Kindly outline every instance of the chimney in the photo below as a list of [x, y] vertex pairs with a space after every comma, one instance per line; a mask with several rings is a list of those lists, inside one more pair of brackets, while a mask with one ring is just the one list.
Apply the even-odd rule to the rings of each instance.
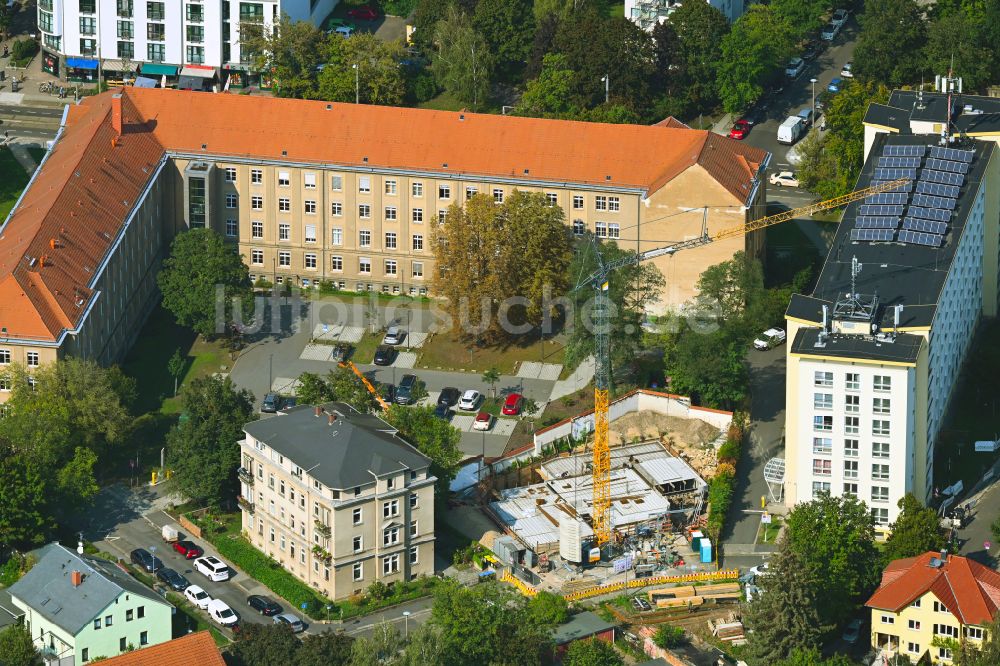
[[122, 135], [123, 124], [122, 117], [122, 93], [116, 93], [112, 98], [112, 125], [117, 138]]
[[323, 411], [321, 406], [316, 406], [314, 409], [314, 413], [315, 417], [319, 417]]
[[336, 420], [337, 416], [336, 413], [330, 412], [332, 413], [328, 413], [328, 423], [329, 425], [333, 425]]
[[71, 572], [71, 582], [74, 587], [77, 587], [82, 584], [83, 580], [83, 575], [79, 570], [75, 570]]

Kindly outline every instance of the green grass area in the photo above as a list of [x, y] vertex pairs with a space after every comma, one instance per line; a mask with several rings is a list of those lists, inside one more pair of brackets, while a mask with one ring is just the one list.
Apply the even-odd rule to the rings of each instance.
[[370, 328], [363, 333], [361, 340], [354, 344], [354, 350], [349, 359], [356, 363], [367, 364], [372, 363], [375, 351], [381, 342], [383, 335], [382, 331], [371, 333]]
[[453, 332], [436, 333], [421, 347], [417, 365], [423, 368], [482, 372], [494, 366], [503, 374], [515, 374], [519, 362], [530, 361], [558, 364], [564, 364], [564, 346], [558, 342], [547, 339], [543, 342], [535, 336], [526, 336], [518, 342], [500, 345], [486, 346], [479, 346], [473, 341]]
[[1000, 371], [1000, 321], [985, 321], [979, 328], [968, 352], [947, 411], [935, 448], [935, 486], [942, 489], [961, 479], [967, 493], [1000, 456], [994, 453], [976, 453], [973, 447], [974, 441], [995, 439], [1000, 431], [1000, 398], [996, 391], [996, 377]]
[[417, 107], [426, 109], [452, 111], [458, 111], [468, 106], [445, 90], [435, 97], [429, 100], [417, 104]]
[[783, 523], [781, 516], [771, 515], [771, 523], [767, 524], [762, 523], [758, 532], [758, 543], [764, 543], [771, 544], [775, 543]]
[[30, 177], [16, 159], [8, 147], [0, 147], [0, 223], [7, 216], [30, 179]]
[[594, 408], [594, 389], [590, 386], [574, 393], [549, 403], [535, 427], [545, 427]]

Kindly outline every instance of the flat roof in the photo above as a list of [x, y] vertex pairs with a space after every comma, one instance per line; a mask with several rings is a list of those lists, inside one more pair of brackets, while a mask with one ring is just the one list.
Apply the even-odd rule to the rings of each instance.
[[919, 335], [903, 333], [897, 335], [893, 341], [881, 340], [873, 336], [850, 334], [829, 334], [821, 346], [817, 346], [820, 334], [820, 328], [799, 328], [792, 343], [791, 354], [804, 356], [861, 359], [889, 363], [915, 364], [924, 338]]
[[[610, 462], [612, 468], [621, 467], [627, 463], [632, 463], [641, 469], [647, 479], [657, 485], [694, 480], [697, 486], [705, 485], [705, 481], [683, 460], [672, 455], [657, 441], [615, 447], [610, 450]], [[541, 465], [540, 472], [543, 478], [554, 479], [587, 474], [592, 458], [591, 454], [576, 454], [569, 456], [556, 458]]]
[[573, 641], [590, 637], [603, 632], [615, 629], [618, 625], [606, 621], [595, 613], [587, 610], [574, 615], [565, 623], [553, 629], [553, 642], [557, 645], [562, 645]]
[[[492, 509], [508, 528], [530, 547], [537, 549], [539, 545], [559, 542], [559, 524], [563, 518], [573, 519], [573, 508], [566, 502], [546, 483], [541, 483], [502, 491], [500, 500], [489, 503]], [[587, 523], [580, 521], [581, 537], [587, 538], [593, 535], [593, 530]]]

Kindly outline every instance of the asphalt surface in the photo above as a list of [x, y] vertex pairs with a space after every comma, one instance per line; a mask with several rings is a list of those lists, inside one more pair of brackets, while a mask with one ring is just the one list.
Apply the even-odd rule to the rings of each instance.
[[60, 120], [63, 112], [62, 108], [47, 106], [32, 106], [5, 104], [0, 104], [0, 132], [9, 131], [11, 137], [19, 137], [33, 139], [38, 139], [40, 143], [53, 139], [58, 131]]

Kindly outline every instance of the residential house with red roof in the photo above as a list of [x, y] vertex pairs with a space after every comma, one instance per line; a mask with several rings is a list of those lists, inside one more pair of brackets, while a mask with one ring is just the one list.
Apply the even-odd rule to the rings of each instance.
[[880, 585], [865, 605], [871, 609], [871, 645], [888, 657], [898, 655], [915, 662], [928, 652], [933, 663], [950, 664], [953, 656], [951, 649], [942, 645], [942, 641], [969, 641], [974, 644], [982, 641], [986, 634], [985, 626], [996, 616], [1000, 600], [1000, 574], [976, 561], [942, 552], [926, 552], [920, 556], [893, 561], [884, 570]]

